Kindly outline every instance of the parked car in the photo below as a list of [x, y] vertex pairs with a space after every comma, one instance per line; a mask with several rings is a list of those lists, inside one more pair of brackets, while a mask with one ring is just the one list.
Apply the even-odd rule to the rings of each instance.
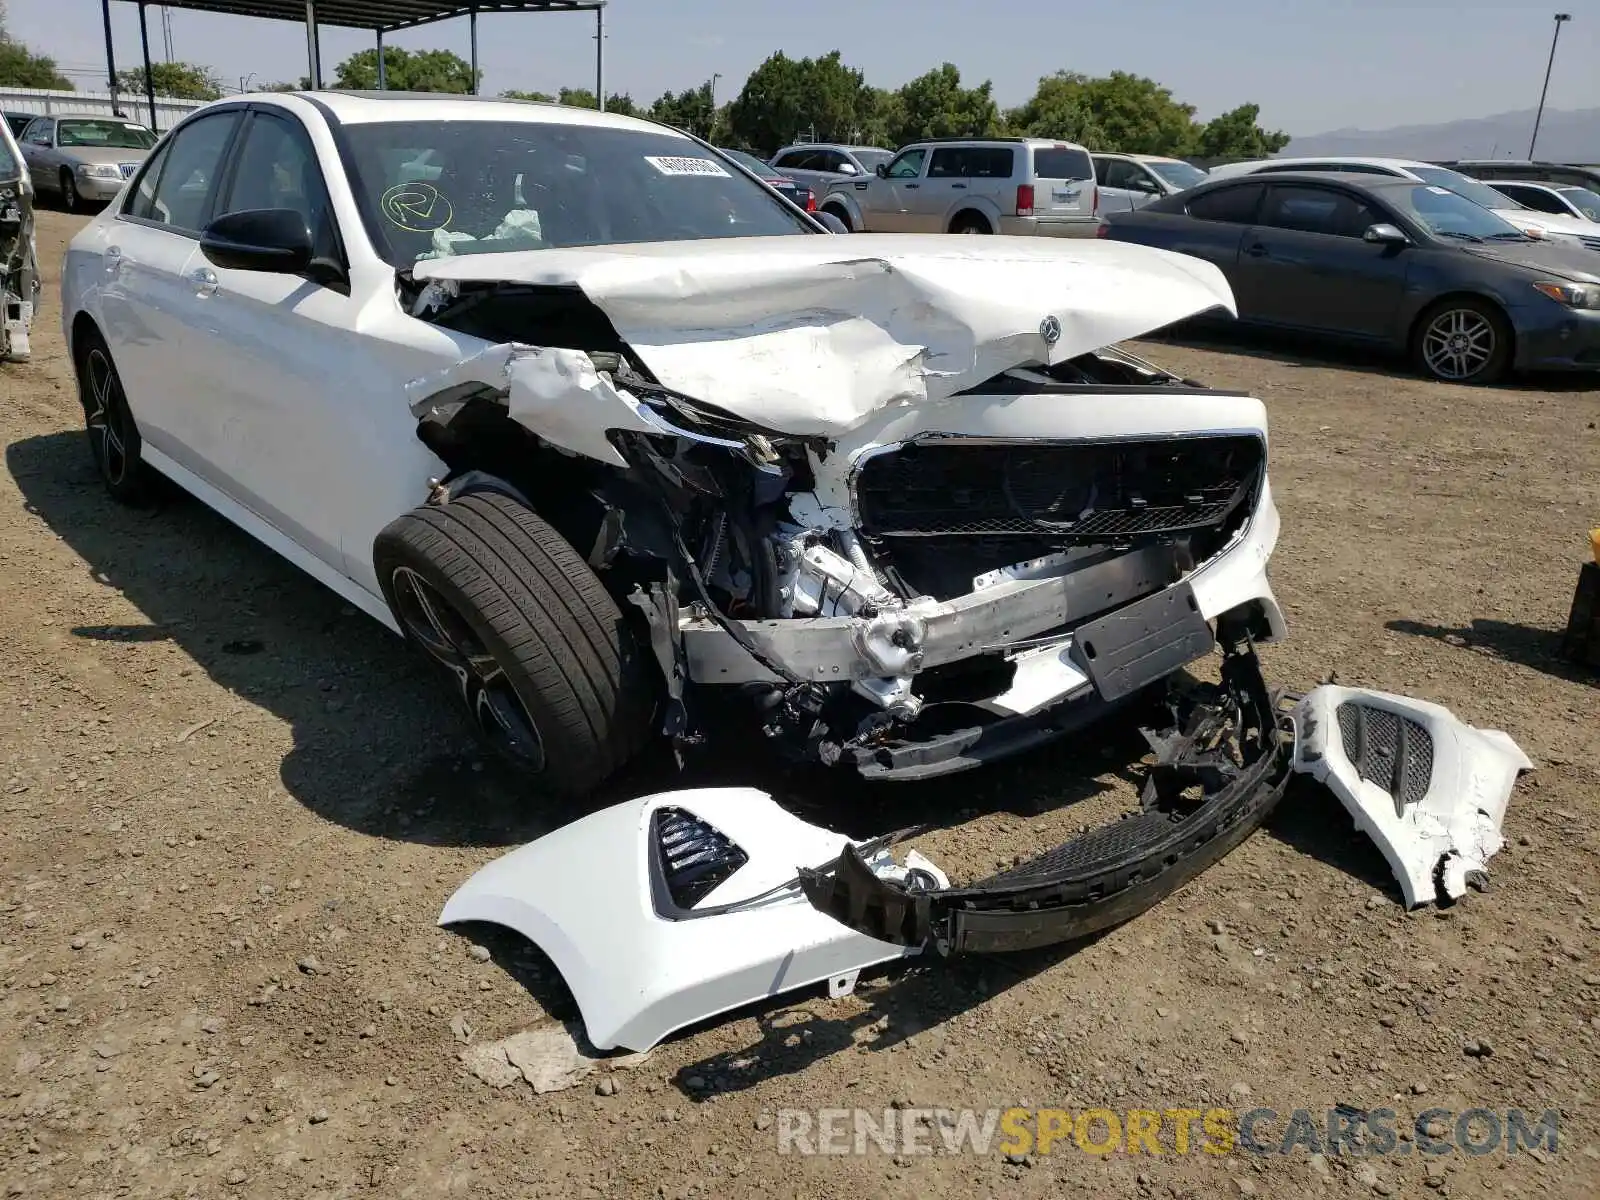
[[817, 200], [814, 192], [807, 186], [797, 183], [754, 155], [742, 151], [722, 149], [721, 152], [756, 174], [792, 203], [806, 212], [816, 212]]
[[55, 115], [36, 117], [26, 126], [20, 142], [38, 193], [51, 193], [68, 212], [77, 212], [89, 204], [104, 204], [116, 196], [156, 143], [156, 135], [146, 126], [116, 117]]
[[1233, 287], [1241, 322], [1319, 334], [1409, 352], [1418, 370], [1438, 380], [1489, 384], [1513, 369], [1600, 369], [1600, 281], [1590, 253], [1552, 240], [1532, 239], [1498, 215], [1445, 187], [1397, 177], [1306, 171], [1212, 181], [1130, 212], [1108, 215], [1105, 237], [1191, 254], [1221, 268]]
[[788, 146], [777, 152], [769, 162], [772, 167], [788, 177], [806, 185], [820, 198], [832, 186], [845, 180], [871, 178], [877, 167], [893, 158], [893, 151], [877, 147], [824, 143], [806, 143]]
[[907, 145], [871, 178], [835, 185], [821, 198], [821, 211], [835, 215], [854, 231], [878, 232], [1042, 235], [1093, 238], [1100, 210], [1093, 163], [1086, 149], [1075, 144], [1042, 139], [998, 138], [990, 139], [933, 139]]
[[1157, 198], [1176, 193], [1205, 180], [1207, 172], [1181, 159], [1151, 155], [1099, 153], [1092, 155], [1102, 211], [1123, 211], [1141, 206]]
[[979, 764], [1094, 720], [1221, 644], [1225, 676], [1266, 694], [1247, 642], [1284, 632], [1264, 569], [1279, 527], [1266, 475], [1265, 409], [1257, 399], [1188, 382], [1108, 347], [1233, 300], [1220, 271], [1173, 254], [1091, 241], [971, 244], [941, 236], [839, 237], [683, 132], [613, 114], [424, 93], [257, 94], [202, 106], [168, 132], [124, 194], [72, 238], [62, 272], [62, 318], [98, 472], [114, 499], [138, 503], [164, 475], [405, 638], [432, 659], [490, 747], [556, 794], [585, 793], [616, 772], [655, 732], [692, 740], [714, 694], [748, 701], [773, 750], [882, 778], [920, 778]]
[[29, 356], [29, 334], [39, 290], [33, 208], [33, 192], [29, 170], [8, 125], [0, 123], [0, 361], [25, 361]]
[[0, 110], [0, 117], [14, 139], [19, 138], [23, 130], [38, 114], [11, 110]]
[[1319, 171], [1370, 174], [1403, 178], [1444, 187], [1492, 211], [1525, 232], [1577, 242], [1589, 249], [1600, 250], [1600, 238], [1586, 221], [1538, 213], [1500, 194], [1484, 183], [1446, 167], [1415, 160], [1355, 157], [1327, 157], [1323, 158], [1269, 159], [1219, 165], [1211, 169], [1210, 178], [1219, 179], [1260, 172]]
[[1521, 180], [1496, 180], [1489, 183], [1490, 187], [1510, 199], [1534, 211], [1561, 216], [1568, 216], [1593, 222], [1600, 221], [1600, 195], [1586, 187]]
[[1590, 165], [1553, 163], [1527, 160], [1495, 159], [1442, 162], [1438, 165], [1456, 170], [1471, 177], [1490, 182], [1501, 180], [1524, 180], [1588, 188], [1600, 194], [1600, 167]]

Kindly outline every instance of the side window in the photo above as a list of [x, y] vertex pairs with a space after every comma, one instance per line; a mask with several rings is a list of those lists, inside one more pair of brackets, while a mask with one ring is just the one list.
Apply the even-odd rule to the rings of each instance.
[[1141, 173], [1136, 164], [1122, 160], [1112, 160], [1108, 165], [1106, 173], [1105, 186], [1119, 189], [1136, 190]]
[[1192, 198], [1184, 207], [1188, 215], [1197, 219], [1238, 224], [1249, 224], [1254, 222], [1256, 213], [1264, 188], [1259, 184], [1245, 184], [1220, 189]]
[[928, 152], [926, 148], [915, 148], [903, 152], [891, 163], [887, 171], [888, 179], [914, 179], [920, 175], [924, 161]]
[[250, 117], [225, 200], [217, 205], [217, 214], [256, 209], [291, 209], [302, 216], [312, 234], [318, 257], [337, 257], [337, 240], [322, 174], [307, 136], [299, 126], [274, 114], [257, 111]]
[[859, 173], [857, 166], [842, 151], [823, 151], [820, 156], [822, 165], [820, 169], [836, 173], [853, 175]]
[[1336, 190], [1309, 186], [1280, 186], [1270, 188], [1267, 204], [1258, 223], [1275, 228], [1313, 234], [1359, 238], [1369, 226], [1387, 219], [1351, 194]]
[[816, 161], [817, 156], [814, 152], [801, 150], [787, 152], [779, 157], [774, 166], [779, 169], [806, 170], [814, 170], [819, 169]]
[[1014, 153], [1009, 147], [984, 147], [974, 149], [968, 153], [967, 173], [973, 178], [1008, 179], [1012, 175], [1014, 163]]
[[928, 178], [963, 177], [969, 173], [967, 160], [968, 151], [953, 147], [941, 147], [933, 151], [928, 168]]
[[224, 153], [240, 118], [239, 111], [227, 111], [201, 117], [180, 129], [171, 140], [151, 204], [151, 215], [147, 218], [184, 232], [198, 233], [205, 220]]
[[1540, 212], [1559, 215], [1570, 215], [1566, 208], [1557, 197], [1542, 189], [1522, 187], [1511, 187], [1502, 185], [1501, 190], [1514, 200]]
[[127, 215], [144, 220], [157, 221], [165, 220], [154, 209], [156, 190], [168, 152], [172, 144], [170, 140], [150, 157], [125, 202], [123, 212]]
[[52, 143], [51, 130], [52, 124], [49, 120], [39, 119], [30, 123], [25, 131], [23, 140], [32, 144], [49, 147]]
[[1110, 168], [1114, 160], [1095, 158], [1094, 162], [1095, 174], [1097, 184], [1102, 187], [1111, 186], [1108, 182]]

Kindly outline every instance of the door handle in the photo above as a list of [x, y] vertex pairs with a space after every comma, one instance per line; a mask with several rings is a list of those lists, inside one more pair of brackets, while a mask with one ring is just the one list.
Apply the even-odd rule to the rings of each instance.
[[963, 190], [967, 188], [966, 184], [962, 182], [956, 182], [951, 185], [953, 189], [959, 189]]
[[902, 185], [908, 189], [914, 189], [919, 188], [920, 184], [913, 182]]
[[219, 285], [218, 279], [214, 271], [208, 267], [202, 267], [191, 272], [189, 276], [190, 281], [195, 285], [197, 295], [201, 297], [211, 296], [216, 292]]
[[1256, 242], [1247, 247], [1245, 252], [1248, 256], [1257, 258], [1266, 256], [1268, 253], [1267, 249], [1262, 243]]

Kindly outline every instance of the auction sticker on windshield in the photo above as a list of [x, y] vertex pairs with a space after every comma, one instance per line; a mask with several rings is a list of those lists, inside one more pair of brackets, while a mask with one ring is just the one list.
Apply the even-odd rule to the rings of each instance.
[[721, 165], [710, 159], [686, 156], [644, 156], [646, 161], [662, 174], [672, 176], [713, 176], [729, 178], [729, 174]]

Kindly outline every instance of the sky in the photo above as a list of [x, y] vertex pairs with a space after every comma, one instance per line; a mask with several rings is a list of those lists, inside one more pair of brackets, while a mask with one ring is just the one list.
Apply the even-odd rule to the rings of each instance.
[[[1064, 69], [1099, 75], [1119, 69], [1153, 77], [1206, 118], [1252, 100], [1262, 106], [1262, 124], [1300, 136], [1349, 127], [1377, 129], [1529, 109], [1538, 103], [1556, 11], [1513, 0], [1112, 0], [1096, 5], [1007, 0], [611, 0], [606, 15], [606, 87], [641, 101], [701, 84], [716, 74], [718, 102], [734, 96], [749, 72], [776, 49], [797, 57], [838, 50], [876, 86], [894, 87], [948, 60], [970, 85], [990, 78], [1002, 106], [1024, 102], [1041, 76]], [[480, 16], [479, 41], [484, 93], [595, 86], [593, 13]], [[211, 66], [229, 88], [299, 77], [308, 69], [303, 25], [169, 9], [173, 58]], [[100, 7], [94, 0], [2, 0], [11, 36], [52, 57], [83, 90], [104, 90], [104, 43]], [[1600, 14], [1580, 11], [1563, 27], [1547, 104], [1550, 109], [1600, 108]], [[390, 42], [412, 49], [446, 48], [468, 57], [468, 22], [463, 18], [396, 34]], [[137, 6], [118, 0], [111, 5], [118, 68], [139, 65]], [[327, 28], [321, 32], [324, 78], [345, 56], [374, 44], [368, 33]], [[160, 8], [149, 8], [152, 59], [165, 58]]]

